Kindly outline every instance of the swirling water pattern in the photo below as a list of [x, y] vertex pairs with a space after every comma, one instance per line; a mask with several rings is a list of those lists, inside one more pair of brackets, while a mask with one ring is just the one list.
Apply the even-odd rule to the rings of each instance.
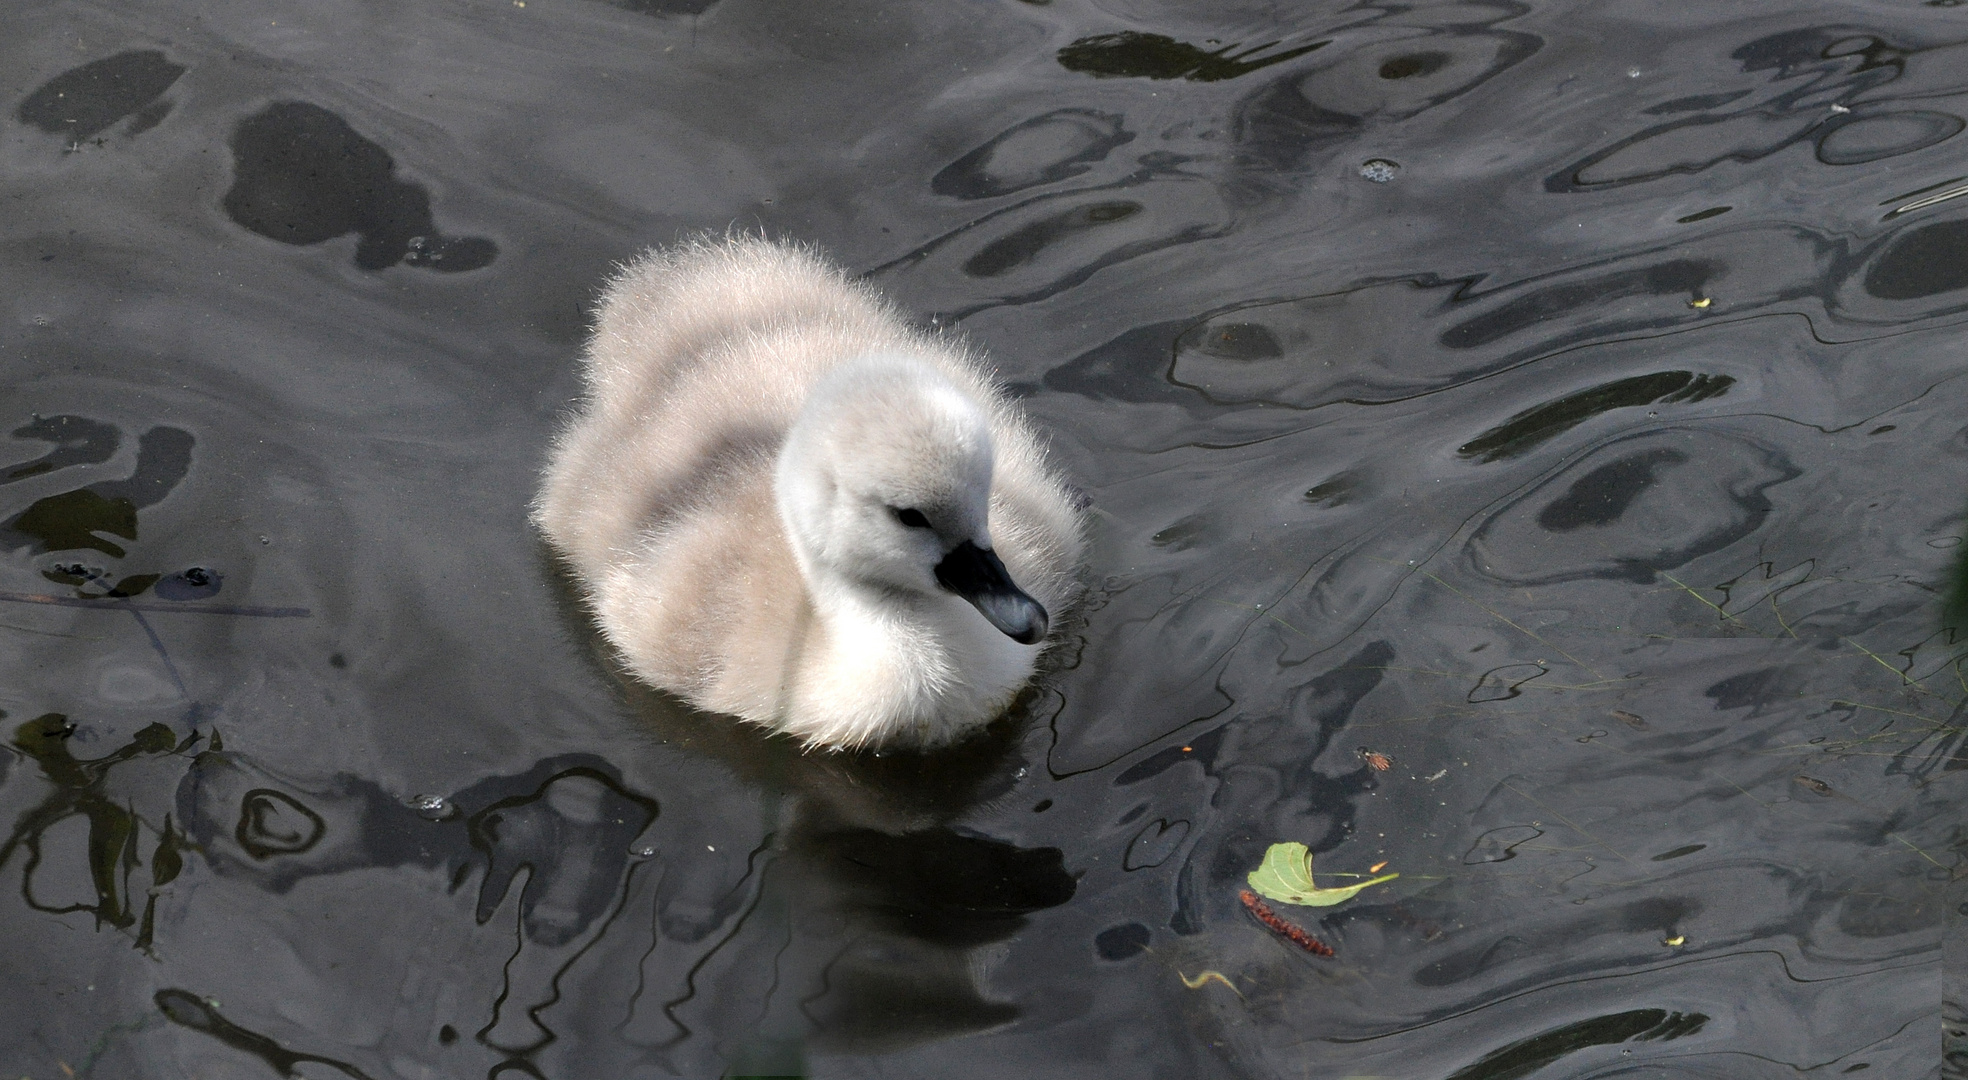
[[[20, 1076], [634, 1077], [739, 1075], [1146, 1076], [1968, 1076], [1962, 647], [1937, 598], [1961, 549], [1968, 462], [1968, 30], [1948, 5], [1460, 3], [1360, 7], [1092, 0], [800, 5], [691, 0], [142, 5], [69, 1], [16, 12], [6, 37], [0, 351], [0, 711], [0, 942], [0, 1064]], [[567, 401], [596, 281], [641, 246], [730, 225], [816, 242], [916, 311], [987, 346], [1093, 504], [1092, 599], [1054, 670], [990, 738], [946, 759], [810, 757], [618, 681], [523, 516], [545, 443]], [[1289, 910], [1338, 953], [1314, 958], [1253, 920], [1236, 894], [1270, 842], [1306, 842], [1325, 870], [1403, 874], [1340, 908]]]

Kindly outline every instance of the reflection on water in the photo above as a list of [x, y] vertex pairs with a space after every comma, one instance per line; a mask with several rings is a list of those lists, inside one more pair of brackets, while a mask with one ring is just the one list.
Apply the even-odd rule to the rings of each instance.
[[1223, 44], [1213, 39], [1208, 44], [1220, 46], [1208, 50], [1158, 34], [1125, 31], [1082, 38], [1060, 49], [1057, 58], [1064, 68], [1097, 76], [1116, 77], [1124, 76], [1209, 82], [1237, 78], [1257, 70], [1301, 56], [1331, 43], [1324, 40], [1277, 51], [1276, 41], [1244, 47], [1241, 43]]
[[154, 999], [157, 1007], [168, 1019], [190, 1029], [210, 1036], [231, 1047], [259, 1058], [279, 1074], [286, 1076], [305, 1075], [296, 1068], [303, 1063], [317, 1063], [331, 1067], [356, 1080], [372, 1080], [369, 1076], [349, 1063], [331, 1058], [288, 1050], [267, 1037], [239, 1027], [223, 1018], [214, 1001], [201, 999], [182, 989], [169, 989], [158, 992]]
[[[127, 479], [103, 482], [41, 498], [0, 527], [0, 536], [18, 545], [32, 545], [37, 552], [94, 549], [117, 559], [126, 556], [125, 548], [96, 534], [106, 532], [130, 541], [137, 539], [137, 510], [160, 502], [188, 474], [194, 438], [182, 429], [160, 426], [145, 432], [139, 441], [135, 471]], [[10, 480], [41, 475], [66, 466], [102, 462], [115, 452], [119, 432], [81, 417], [62, 416], [32, 423], [14, 433], [16, 438], [26, 437], [57, 443], [56, 450], [12, 470]]]
[[1615, 1045], [1627, 1041], [1670, 1040], [1699, 1033], [1710, 1018], [1701, 1014], [1669, 1013], [1661, 1009], [1643, 1009], [1602, 1016], [1570, 1024], [1493, 1052], [1451, 1075], [1450, 1080], [1499, 1080], [1527, 1076], [1573, 1052], [1592, 1047]]
[[1566, 396], [1522, 413], [1457, 449], [1458, 455], [1489, 461], [1521, 456], [1543, 442], [1591, 418], [1614, 409], [1683, 402], [1697, 402], [1726, 393], [1736, 379], [1726, 375], [1713, 376], [1682, 371], [1671, 371], [1620, 379]]
[[480, 238], [445, 240], [436, 234], [427, 192], [420, 186], [395, 179], [393, 161], [383, 148], [357, 134], [340, 116], [307, 102], [280, 102], [241, 122], [233, 138], [234, 180], [222, 203], [228, 215], [242, 227], [285, 244], [310, 245], [351, 233], [357, 234], [356, 266], [377, 271], [401, 262], [453, 273], [480, 269], [495, 258], [496, 246]]
[[172, 105], [158, 100], [184, 74], [186, 67], [170, 62], [160, 50], [143, 49], [121, 53], [72, 68], [45, 83], [21, 101], [16, 112], [18, 119], [45, 132], [64, 136], [72, 146], [79, 146], [127, 117], [136, 116], [125, 133], [131, 137], [159, 124]]
[[[469, 7], [37, 8], [10, 23], [0, 350], [11, 373], [0, 421], [0, 711], [0, 928], [18, 993], [0, 1024], [0, 1057], [21, 1076], [1107, 1075], [1115, 1062], [1167, 1076], [1925, 1076], [1968, 1076], [1968, 894], [1959, 787], [1968, 770], [1965, 499], [1968, 33], [1923, 7], [1539, 8], [1504, 1], [1349, 9], [1146, 2], [773, 6], [730, 0], [569, 0]], [[730, 224], [819, 243], [921, 315], [978, 342], [1044, 426], [1097, 521], [1089, 603], [1047, 675], [989, 735], [947, 756], [815, 756], [622, 682], [523, 518], [545, 444], [577, 387], [573, 361], [597, 280], [643, 245]], [[1298, 949], [1237, 899], [1269, 844], [1306, 843], [1325, 872], [1402, 874], [1339, 907], [1278, 912], [1337, 955]]]
[[[31, 909], [54, 914], [88, 910], [98, 925], [128, 930], [139, 923], [133, 887], [144, 889], [141, 922], [135, 932], [135, 947], [148, 950], [154, 938], [157, 891], [172, 882], [183, 869], [184, 840], [167, 816], [154, 831], [153, 844], [143, 846], [139, 818], [105, 792], [111, 769], [138, 756], [183, 753], [194, 739], [179, 745], [169, 727], [155, 723], [140, 730], [127, 744], [102, 757], [78, 760], [68, 744], [77, 729], [63, 714], [49, 713], [18, 725], [11, 746], [38, 766], [45, 782], [53, 789], [39, 804], [21, 814], [0, 850], [0, 864], [17, 851], [22, 853], [20, 894]], [[77, 899], [63, 905], [51, 895], [61, 893], [63, 872], [80, 868], [50, 865], [42, 875], [44, 856], [67, 854], [44, 852], [43, 844], [49, 833], [76, 819], [84, 825], [87, 867], [95, 903]], [[147, 888], [135, 874], [145, 863], [147, 846]]]

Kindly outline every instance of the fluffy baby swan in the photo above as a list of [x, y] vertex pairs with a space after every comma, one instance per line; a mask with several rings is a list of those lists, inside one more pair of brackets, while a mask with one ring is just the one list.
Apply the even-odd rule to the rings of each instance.
[[585, 356], [587, 397], [554, 447], [532, 517], [581, 578], [599, 626], [634, 675], [708, 710], [734, 715], [824, 747], [941, 747], [1001, 713], [1031, 677], [1050, 628], [1074, 599], [1083, 545], [1080, 516], [1026, 419], [977, 364], [951, 342], [911, 330], [879, 296], [803, 250], [758, 239], [730, 239], [644, 254], [610, 282]]

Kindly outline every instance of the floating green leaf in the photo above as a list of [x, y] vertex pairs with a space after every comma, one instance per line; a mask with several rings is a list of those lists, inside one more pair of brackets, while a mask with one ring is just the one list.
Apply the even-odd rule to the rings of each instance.
[[1312, 875], [1312, 857], [1305, 845], [1294, 841], [1271, 845], [1260, 867], [1247, 877], [1251, 888], [1265, 898], [1285, 903], [1307, 906], [1332, 906], [1350, 899], [1366, 887], [1397, 878], [1399, 874], [1387, 874], [1352, 885], [1334, 888], [1317, 888]]

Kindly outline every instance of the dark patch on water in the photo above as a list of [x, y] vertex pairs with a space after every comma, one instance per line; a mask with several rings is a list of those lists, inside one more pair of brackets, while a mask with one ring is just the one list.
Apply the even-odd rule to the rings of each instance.
[[125, 548], [97, 534], [107, 533], [127, 540], [137, 539], [137, 508], [127, 499], [105, 497], [97, 492], [82, 489], [42, 498], [6, 524], [3, 530], [15, 547], [33, 543], [37, 552], [91, 548], [120, 559], [126, 554]]
[[1002, 275], [1031, 261], [1047, 248], [1072, 235], [1125, 220], [1144, 209], [1139, 203], [1127, 200], [1109, 200], [1076, 207], [1026, 225], [984, 247], [962, 265], [963, 272], [976, 278], [989, 278]]
[[1124, 128], [1121, 116], [1085, 109], [1060, 109], [1025, 121], [1005, 131], [940, 170], [930, 182], [934, 193], [962, 199], [992, 198], [1082, 175], [1115, 149], [1133, 140], [1136, 135]]
[[1626, 378], [1581, 391], [1526, 411], [1458, 448], [1458, 456], [1489, 462], [1521, 456], [1542, 443], [1598, 415], [1617, 409], [1653, 404], [1692, 403], [1723, 395], [1736, 381], [1730, 376], [1700, 374], [1684, 371], [1671, 371]]
[[1008, 937], [1024, 924], [1029, 913], [1066, 903], [1076, 890], [1074, 879], [1064, 868], [1063, 853], [1057, 848], [1026, 849], [985, 837], [971, 836], [940, 828], [899, 835], [861, 829], [841, 830], [817, 838], [815, 849], [831, 868], [831, 876], [872, 901], [872, 911], [892, 929], [921, 940], [954, 947], [972, 947]]
[[132, 475], [126, 479], [95, 484], [87, 489], [113, 500], [124, 500], [139, 510], [158, 504], [189, 475], [192, 451], [196, 440], [189, 432], [174, 427], [160, 426], [146, 431], [140, 438], [136, 465]]
[[[15, 548], [29, 547], [36, 552], [91, 549], [120, 559], [127, 553], [123, 547], [99, 534], [105, 533], [126, 540], [138, 539], [138, 511], [162, 501], [188, 475], [195, 438], [189, 433], [175, 427], [155, 427], [140, 437], [136, 467], [129, 478], [102, 482], [39, 499], [0, 527], [0, 542]], [[92, 429], [60, 463], [65, 465], [106, 460], [116, 447]], [[67, 444], [43, 458], [44, 463], [58, 458]]]
[[1058, 62], [1067, 69], [1100, 77], [1138, 77], [1161, 80], [1180, 79], [1203, 82], [1225, 81], [1321, 49], [1331, 41], [1323, 41], [1267, 53], [1280, 43], [1275, 41], [1247, 47], [1237, 43], [1206, 49], [1162, 35], [1131, 30], [1080, 39], [1058, 50]]
[[1582, 476], [1558, 499], [1547, 505], [1538, 515], [1538, 523], [1550, 532], [1565, 532], [1589, 526], [1604, 526], [1620, 519], [1639, 496], [1655, 483], [1660, 469], [1688, 462], [1687, 455], [1669, 449], [1655, 449], [1632, 455], [1600, 467]]
[[1117, 962], [1141, 954], [1152, 939], [1152, 931], [1146, 926], [1137, 922], [1131, 922], [1105, 929], [1095, 936], [1095, 950], [1102, 960]]
[[1760, 713], [1763, 706], [1784, 696], [1794, 696], [1794, 683], [1782, 668], [1766, 668], [1732, 676], [1712, 684], [1703, 691], [1703, 695], [1713, 700], [1718, 711], [1725, 711], [1748, 708]]
[[89, 140], [126, 117], [137, 116], [127, 134], [135, 135], [160, 123], [170, 106], [158, 100], [188, 69], [171, 61], [159, 50], [132, 50], [85, 64], [54, 77], [23, 100], [16, 113], [19, 120], [49, 133], [63, 135], [71, 145]]
[[234, 178], [222, 204], [233, 220], [254, 233], [291, 245], [312, 245], [352, 233], [358, 235], [355, 264], [364, 270], [379, 270], [402, 263], [443, 272], [464, 272], [488, 266], [497, 256], [496, 244], [480, 237], [445, 238], [433, 222], [429, 194], [422, 185], [397, 178], [395, 162], [381, 146], [357, 133], [342, 117], [308, 102], [278, 102], [238, 124], [232, 140]]
[[1350, 474], [1342, 473], [1319, 483], [1308, 489], [1303, 496], [1306, 501], [1323, 507], [1336, 507], [1350, 502], [1360, 485], [1358, 478]]
[[1709, 110], [1725, 105], [1749, 95], [1752, 91], [1746, 89], [1721, 93], [1696, 95], [1678, 98], [1649, 107], [1643, 111], [1650, 115], [1660, 115]]
[[1390, 80], [1404, 79], [1433, 74], [1447, 65], [1451, 59], [1448, 53], [1427, 51], [1418, 53], [1404, 54], [1390, 59], [1382, 63], [1378, 70], [1379, 77]]
[[115, 426], [79, 416], [59, 415], [50, 417], [38, 417], [12, 432], [13, 437], [55, 444], [40, 457], [8, 468], [0, 479], [0, 484], [10, 483], [71, 466], [102, 463], [111, 459], [120, 445], [122, 433]]
[[1673, 896], [1652, 896], [1621, 905], [1618, 910], [1618, 926], [1624, 932], [1658, 931], [1667, 932], [1700, 914], [1700, 905], [1685, 898]]
[[676, 15], [700, 15], [715, 5], [719, 0], [607, 0], [612, 6], [638, 14], [657, 16]]
[[1867, 270], [1863, 284], [1867, 293], [1883, 299], [1896, 300], [1917, 299], [1968, 288], [1968, 219], [1935, 223], [1906, 230], [1897, 236]]
[[1207, 514], [1197, 514], [1180, 520], [1155, 533], [1149, 540], [1152, 545], [1176, 551], [1186, 550], [1195, 546], [1208, 535], [1210, 520]]
[[1629, 1041], [1667, 1041], [1699, 1033], [1709, 1019], [1705, 1014], [1672, 1012], [1655, 1007], [1605, 1015], [1569, 1024], [1494, 1051], [1452, 1074], [1447, 1080], [1519, 1080], [1572, 1053], [1597, 1046], [1607, 1046]]
[[1193, 762], [1199, 764], [1205, 773], [1209, 772], [1222, 749], [1228, 730], [1227, 725], [1215, 728], [1189, 739], [1178, 745], [1170, 746], [1143, 759], [1116, 776], [1113, 782], [1114, 786], [1125, 786], [1145, 780], [1179, 764]]
[[1096, 399], [1136, 402], [1193, 402], [1193, 395], [1168, 383], [1164, 377], [1173, 360], [1176, 341], [1194, 325], [1189, 320], [1182, 320], [1137, 327], [1048, 371], [1041, 380], [1046, 388]]

